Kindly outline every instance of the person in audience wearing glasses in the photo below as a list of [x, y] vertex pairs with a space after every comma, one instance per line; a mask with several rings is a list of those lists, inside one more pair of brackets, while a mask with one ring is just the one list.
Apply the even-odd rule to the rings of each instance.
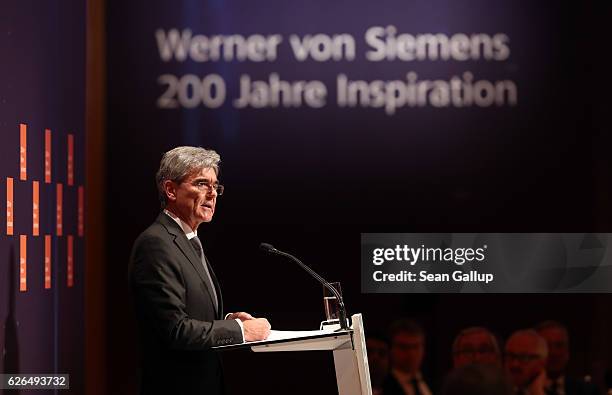
[[211, 221], [215, 213], [217, 200], [224, 190], [218, 179], [220, 156], [214, 151], [196, 147], [177, 147], [165, 153], [162, 158], [156, 179], [162, 210], [155, 221], [135, 240], [130, 261], [129, 278], [138, 325], [142, 351], [141, 394], [175, 394], [179, 395], [200, 394], [222, 394], [224, 390], [221, 366], [218, 354], [210, 347], [266, 339], [270, 332], [270, 324], [266, 319], [253, 317], [245, 312], [232, 313], [224, 316], [221, 290], [211, 264], [205, 256], [197, 231], [200, 225]]
[[422, 328], [414, 321], [404, 319], [395, 322], [391, 325], [390, 332], [391, 348], [390, 357], [392, 370], [384, 386], [384, 395], [431, 395], [431, 391], [423, 377], [421, 370], [421, 366], [425, 353], [425, 334]]
[[514, 332], [508, 339], [505, 346], [505, 353], [504, 360], [505, 368], [511, 379], [516, 395], [545, 395], [544, 387], [546, 380], [546, 361], [548, 354], [548, 350], [546, 342], [535, 330], [529, 329], [525, 329]]
[[477, 364], [497, 366], [501, 366], [501, 355], [498, 343], [494, 335], [487, 329], [483, 327], [470, 327], [461, 331], [455, 338], [453, 344], [453, 365], [455, 369], [470, 364]]
[[546, 390], [548, 395], [595, 395], [599, 394], [598, 388], [592, 383], [585, 380], [565, 375], [569, 359], [569, 337], [567, 328], [561, 323], [554, 321], [544, 321], [536, 326], [537, 332], [546, 340], [549, 352], [546, 368], [547, 374]]

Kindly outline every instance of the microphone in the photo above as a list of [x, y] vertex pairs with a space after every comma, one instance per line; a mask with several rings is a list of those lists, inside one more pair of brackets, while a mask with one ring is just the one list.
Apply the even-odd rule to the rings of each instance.
[[273, 253], [277, 252], [276, 248], [274, 248], [271, 244], [265, 243], [261, 243], [260, 245], [260, 249], [266, 252]]
[[343, 299], [337, 290], [333, 287], [322, 277], [309, 267], [303, 263], [296, 257], [288, 253], [279, 250], [267, 243], [260, 243], [260, 249], [268, 253], [279, 255], [288, 258], [296, 263], [318, 281], [336, 297], [339, 305], [339, 318], [341, 329], [348, 330], [347, 319], [347, 314]]

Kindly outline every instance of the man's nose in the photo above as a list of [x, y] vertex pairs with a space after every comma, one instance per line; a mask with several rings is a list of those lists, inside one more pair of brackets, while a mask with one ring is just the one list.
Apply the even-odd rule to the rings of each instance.
[[207, 196], [216, 197], [218, 194], [217, 189], [213, 187], [207, 189], [206, 194]]

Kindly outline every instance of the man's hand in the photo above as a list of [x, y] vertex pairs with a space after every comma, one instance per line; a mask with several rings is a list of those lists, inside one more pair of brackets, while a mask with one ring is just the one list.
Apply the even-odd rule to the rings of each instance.
[[254, 317], [248, 313], [244, 312], [236, 312], [234, 313], [228, 314], [225, 319], [238, 319], [243, 322], [247, 320], [252, 320], [256, 318]]
[[271, 326], [267, 319], [263, 318], [256, 318], [243, 321], [243, 327], [244, 331], [245, 341], [252, 341], [265, 340], [269, 336], [270, 332]]

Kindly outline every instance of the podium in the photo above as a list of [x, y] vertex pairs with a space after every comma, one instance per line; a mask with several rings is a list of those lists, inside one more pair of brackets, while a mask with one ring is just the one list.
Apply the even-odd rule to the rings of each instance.
[[339, 395], [372, 395], [362, 317], [361, 314], [356, 314], [351, 317], [352, 325], [350, 329], [335, 331], [329, 330], [293, 332], [276, 331], [270, 340], [243, 343], [213, 347], [212, 349], [218, 351], [233, 350], [243, 348], [249, 348], [254, 352], [287, 352], [310, 351], [329, 351], [333, 352], [335, 371]]

